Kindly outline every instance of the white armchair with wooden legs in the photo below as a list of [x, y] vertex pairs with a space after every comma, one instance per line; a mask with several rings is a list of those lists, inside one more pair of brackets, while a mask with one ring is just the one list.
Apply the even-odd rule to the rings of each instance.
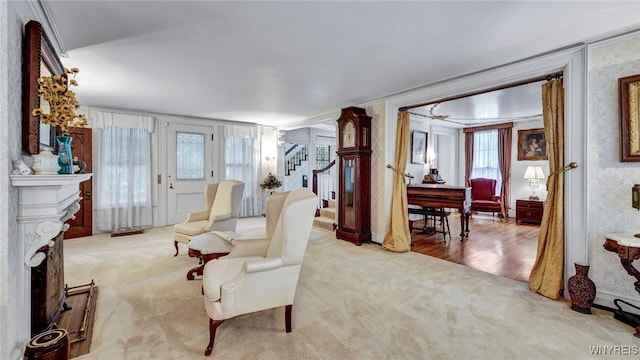
[[178, 243], [183, 243], [188, 244], [190, 238], [197, 235], [214, 230], [223, 231], [235, 231], [244, 190], [244, 183], [238, 180], [224, 180], [219, 183], [206, 185], [204, 193], [204, 201], [205, 209], [201, 211], [190, 212], [186, 220], [182, 223], [174, 225], [174, 238], [175, 256], [178, 256]]
[[307, 243], [310, 236], [317, 204], [317, 196], [307, 188], [298, 188], [286, 194], [286, 198], [275, 198], [267, 204], [268, 215], [279, 214], [272, 230], [267, 225], [267, 238], [242, 240], [237, 242], [229, 254], [207, 263], [204, 270], [203, 280], [204, 303], [206, 312], [209, 317], [210, 339], [204, 355], [209, 356], [212, 352], [217, 328], [226, 320], [244, 314], [285, 306], [285, 327], [287, 333], [291, 331], [291, 320], [292, 308], [299, 275]]

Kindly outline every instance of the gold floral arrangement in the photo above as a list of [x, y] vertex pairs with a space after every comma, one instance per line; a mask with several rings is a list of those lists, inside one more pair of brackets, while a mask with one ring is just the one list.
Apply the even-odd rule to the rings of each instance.
[[78, 86], [75, 76], [79, 72], [79, 68], [64, 69], [64, 74], [57, 74], [52, 76], [44, 76], [38, 79], [39, 88], [38, 93], [48, 104], [48, 109], [41, 107], [33, 109], [32, 116], [40, 116], [40, 122], [59, 128], [62, 135], [69, 136], [69, 131], [68, 127], [86, 127], [88, 123], [85, 115], [79, 115], [75, 112], [80, 106], [75, 96], [74, 92], [70, 90], [70, 86]]
[[263, 180], [260, 185], [262, 190], [268, 189], [270, 190], [275, 189], [279, 187], [283, 184], [276, 176], [271, 173], [268, 173], [268, 174]]

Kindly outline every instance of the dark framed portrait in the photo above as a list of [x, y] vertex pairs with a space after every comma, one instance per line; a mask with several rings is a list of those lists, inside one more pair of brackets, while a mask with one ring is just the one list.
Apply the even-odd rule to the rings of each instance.
[[548, 160], [548, 157], [546, 139], [544, 129], [530, 129], [526, 130], [518, 130], [518, 160]]

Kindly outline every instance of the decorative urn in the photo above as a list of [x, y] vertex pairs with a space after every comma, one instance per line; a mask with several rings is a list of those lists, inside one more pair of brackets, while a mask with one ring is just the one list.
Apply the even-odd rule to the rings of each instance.
[[32, 169], [33, 169], [36, 175], [57, 175], [60, 168], [58, 164], [58, 157], [49, 151], [44, 150], [36, 155], [32, 155], [33, 161]]

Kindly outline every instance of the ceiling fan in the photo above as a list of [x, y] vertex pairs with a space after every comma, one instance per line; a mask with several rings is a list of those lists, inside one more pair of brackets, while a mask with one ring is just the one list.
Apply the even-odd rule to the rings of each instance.
[[538, 114], [515, 117], [505, 118], [456, 118], [449, 115], [443, 115], [435, 114], [434, 111], [438, 105], [442, 103], [435, 103], [430, 106], [427, 115], [423, 114], [413, 113], [410, 114], [426, 117], [431, 119], [449, 122], [464, 126], [473, 126], [481, 124], [487, 124], [500, 123], [508, 121], [519, 121], [542, 117], [542, 114]]

